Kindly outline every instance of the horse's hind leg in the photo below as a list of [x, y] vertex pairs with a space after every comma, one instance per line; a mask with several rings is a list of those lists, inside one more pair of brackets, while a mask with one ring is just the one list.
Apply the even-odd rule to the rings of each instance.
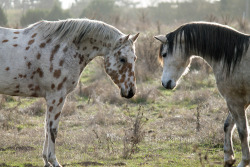
[[224, 130], [225, 134], [224, 143], [224, 164], [225, 162], [224, 166], [227, 167], [231, 167], [235, 162], [236, 161], [234, 155], [232, 139], [232, 135], [235, 128], [235, 123], [233, 118], [230, 112], [229, 113], [226, 120], [224, 124]]
[[46, 125], [45, 124], [46, 128], [46, 139], [44, 143], [43, 157], [45, 162], [45, 167], [49, 167], [50, 165], [48, 164], [50, 164], [54, 167], [61, 167], [61, 166], [58, 162], [55, 153], [55, 142], [57, 135], [59, 120], [60, 114], [65, 101], [66, 95], [63, 95], [60, 93], [56, 94], [54, 94], [46, 97], [47, 106]]
[[241, 141], [242, 155], [242, 160], [238, 166], [239, 167], [245, 167], [249, 165], [250, 161], [250, 156], [248, 138], [248, 124], [246, 114], [244, 108], [244, 104], [242, 105], [239, 104], [241, 103], [237, 103], [230, 101], [232, 102], [227, 102], [229, 109], [236, 124], [236, 126], [238, 131], [239, 137]]

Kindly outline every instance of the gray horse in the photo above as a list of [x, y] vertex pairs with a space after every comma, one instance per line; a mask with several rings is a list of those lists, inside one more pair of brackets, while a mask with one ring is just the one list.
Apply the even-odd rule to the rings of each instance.
[[248, 124], [246, 114], [246, 110], [250, 102], [250, 50], [248, 50], [250, 36], [237, 31], [233, 28], [215, 23], [199, 22], [195, 22], [187, 24], [181, 26], [174, 31], [166, 35], [159, 35], [154, 37], [161, 42], [161, 45], [159, 54], [159, 58], [163, 66], [162, 85], [167, 89], [172, 89], [176, 87], [180, 78], [188, 71], [193, 55], [201, 56], [212, 68], [215, 76], [218, 89], [226, 101], [230, 112], [225, 122], [224, 127], [225, 136], [224, 147], [224, 161], [225, 166], [232, 166], [235, 162], [232, 139], [232, 134], [236, 125], [241, 142], [242, 152], [242, 160], [238, 166], [239, 167], [244, 167], [249, 165], [250, 161], [250, 156], [248, 138]]

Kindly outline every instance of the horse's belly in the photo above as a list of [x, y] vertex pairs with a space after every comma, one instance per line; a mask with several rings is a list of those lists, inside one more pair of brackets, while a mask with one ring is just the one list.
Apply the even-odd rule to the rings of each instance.
[[39, 73], [27, 73], [27, 70], [20, 65], [18, 69], [16, 69], [9, 67], [4, 67], [6, 68], [0, 70], [0, 94], [3, 94], [17, 96], [23, 96], [40, 97], [45, 95], [43, 86], [39, 83]]
[[246, 103], [244, 104], [250, 103], [250, 76], [248, 80], [247, 78], [242, 76], [237, 76], [233, 77], [223, 80], [218, 80], [217, 78], [217, 86], [219, 91], [224, 98], [228, 101], [228, 100], [237, 102]]

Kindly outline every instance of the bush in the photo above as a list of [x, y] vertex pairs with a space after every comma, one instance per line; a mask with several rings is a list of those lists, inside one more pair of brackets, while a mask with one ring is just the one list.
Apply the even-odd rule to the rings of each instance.
[[0, 8], [0, 26], [5, 26], [7, 23], [7, 18], [2, 8]]
[[151, 76], [158, 76], [156, 75], [161, 69], [161, 67], [159, 62], [158, 61], [159, 43], [155, 41], [155, 40], [152, 36], [154, 35], [150, 35], [146, 36], [140, 36], [140, 38], [138, 40], [136, 50], [136, 55], [138, 55], [138, 59], [136, 63], [136, 76], [138, 83], [141, 82], [149, 80], [153, 77]]

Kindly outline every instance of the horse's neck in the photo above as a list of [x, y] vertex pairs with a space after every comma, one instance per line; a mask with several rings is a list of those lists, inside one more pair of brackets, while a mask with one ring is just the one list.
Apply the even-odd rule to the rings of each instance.
[[100, 41], [96, 39], [91, 38], [88, 40], [86, 40], [79, 44], [75, 44], [74, 47], [76, 48], [75, 51], [76, 52], [74, 56], [75, 57], [79, 57], [80, 61], [84, 62], [83, 63], [83, 68], [92, 60], [96, 57], [99, 56], [103, 56], [107, 54], [108, 54], [109, 51], [111, 46], [111, 43], [107, 43]]

